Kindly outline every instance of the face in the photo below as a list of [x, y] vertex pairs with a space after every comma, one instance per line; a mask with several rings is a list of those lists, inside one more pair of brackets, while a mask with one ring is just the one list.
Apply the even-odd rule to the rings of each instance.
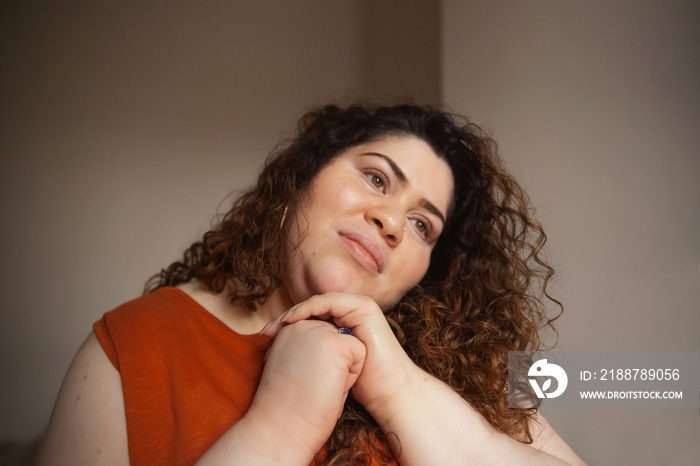
[[303, 198], [298, 212], [291, 216], [288, 228], [287, 266], [282, 274], [282, 284], [292, 302], [297, 303], [313, 295], [331, 291], [339, 291], [365, 295], [374, 299], [382, 309], [388, 309], [421, 280], [427, 271], [432, 250], [443, 228], [453, 189], [452, 173], [447, 164], [422, 140], [412, 137], [390, 137], [379, 141], [352, 147], [339, 155], [314, 178]]

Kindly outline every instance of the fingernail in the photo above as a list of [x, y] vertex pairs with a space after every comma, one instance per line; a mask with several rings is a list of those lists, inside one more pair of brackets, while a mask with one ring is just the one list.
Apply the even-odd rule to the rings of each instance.
[[286, 322], [289, 317], [295, 312], [296, 308], [297, 307], [290, 308], [282, 317], [280, 320], [282, 322]]
[[266, 324], [259, 333], [260, 334], [262, 335], [263, 334], [270, 328], [273, 322], [274, 321], [271, 321]]

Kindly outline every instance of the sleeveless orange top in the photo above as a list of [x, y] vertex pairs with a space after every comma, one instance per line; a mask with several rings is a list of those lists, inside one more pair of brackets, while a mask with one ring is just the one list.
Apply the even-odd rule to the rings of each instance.
[[132, 466], [189, 465], [194, 463], [234, 424], [248, 411], [262, 374], [265, 354], [270, 345], [269, 339], [262, 335], [239, 335], [207, 311], [181, 290], [171, 287], [164, 287], [120, 306], [104, 315], [93, 327], [100, 344], [116, 369], [120, 372], [125, 408], [130, 462]]

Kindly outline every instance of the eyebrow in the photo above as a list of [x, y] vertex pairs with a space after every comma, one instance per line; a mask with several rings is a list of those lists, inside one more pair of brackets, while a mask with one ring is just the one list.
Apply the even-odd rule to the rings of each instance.
[[[374, 152], [366, 152], [361, 155], [366, 155], [379, 157], [385, 160], [401, 184], [404, 185], [408, 184], [408, 180], [405, 174], [395, 162], [389, 157], [383, 154]], [[419, 204], [424, 208], [439, 218], [443, 224], [446, 223], [445, 217], [439, 209], [432, 203], [426, 199], [422, 199]]]
[[446, 222], [445, 217], [437, 207], [429, 201], [428, 201], [424, 199], [420, 202], [420, 205], [438, 217], [442, 222], [444, 225]]
[[402, 185], [408, 184], [408, 179], [404, 173], [396, 163], [389, 157], [383, 154], [378, 153], [374, 152], [367, 152], [362, 155], [368, 155], [375, 156], [379, 157], [383, 159], [387, 162], [397, 178]]

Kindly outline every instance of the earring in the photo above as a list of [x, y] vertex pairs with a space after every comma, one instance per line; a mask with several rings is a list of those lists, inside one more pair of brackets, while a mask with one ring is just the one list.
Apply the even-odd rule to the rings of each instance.
[[285, 206], [285, 209], [284, 209], [282, 218], [280, 224], [280, 230], [284, 229], [283, 228], [287, 213], [288, 207], [289, 206]]

